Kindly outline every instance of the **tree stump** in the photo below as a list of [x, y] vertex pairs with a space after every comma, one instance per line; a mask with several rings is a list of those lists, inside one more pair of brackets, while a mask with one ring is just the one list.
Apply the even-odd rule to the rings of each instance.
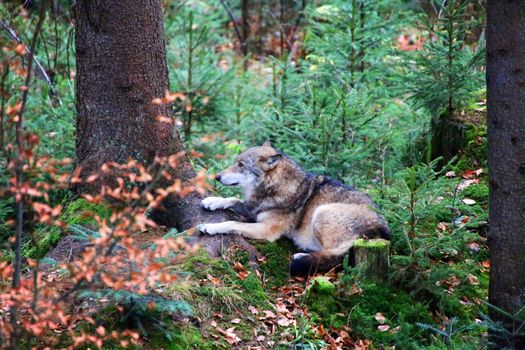
[[441, 118], [438, 120], [432, 120], [431, 158], [435, 159], [439, 157], [443, 157], [443, 162], [445, 163], [449, 161], [461, 151], [466, 145], [466, 124], [460, 120], [454, 120], [445, 118]]
[[367, 240], [363, 239], [359, 239], [355, 241], [353, 246], [355, 266], [360, 270], [364, 277], [382, 280], [386, 280], [388, 273], [390, 264], [389, 255], [390, 241], [382, 239], [373, 239]]

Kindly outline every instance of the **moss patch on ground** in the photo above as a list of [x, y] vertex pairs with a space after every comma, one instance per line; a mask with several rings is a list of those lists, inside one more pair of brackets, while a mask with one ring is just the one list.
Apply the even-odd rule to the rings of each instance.
[[260, 264], [260, 269], [267, 286], [267, 287], [271, 288], [284, 285], [290, 277], [289, 270], [289, 263], [292, 256], [297, 250], [289, 239], [282, 239], [275, 242], [256, 241], [252, 242], [259, 252], [266, 257], [267, 261]]
[[95, 204], [88, 201], [86, 199], [80, 198], [68, 203], [66, 206], [64, 211], [60, 217], [60, 219], [68, 225], [77, 225], [96, 226], [95, 216], [99, 216], [101, 218], [109, 218], [111, 215], [111, 210], [109, 207], [102, 204]]
[[[97, 225], [95, 218], [97, 216], [103, 219], [108, 219], [111, 215], [111, 209], [107, 206], [100, 204], [94, 204], [82, 198], [68, 202], [69, 198], [65, 198], [63, 204], [65, 208], [58, 219], [63, 222], [68, 226], [73, 225], [81, 225], [92, 229], [96, 229]], [[24, 256], [32, 258], [41, 258], [45, 256], [49, 250], [53, 248], [61, 238], [63, 233], [63, 229], [55, 225], [50, 225], [36, 224], [33, 234], [33, 238], [24, 248]], [[33, 240], [36, 244], [32, 244]]]

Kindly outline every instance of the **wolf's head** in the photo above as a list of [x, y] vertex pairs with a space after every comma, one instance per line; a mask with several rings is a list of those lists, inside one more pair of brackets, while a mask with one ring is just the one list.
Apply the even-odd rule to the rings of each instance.
[[271, 172], [275, 171], [278, 167], [283, 157], [282, 153], [272, 147], [271, 142], [266, 142], [261, 146], [251, 148], [237, 156], [234, 163], [231, 167], [225, 169], [215, 176], [216, 180], [222, 184], [228, 186], [240, 186], [243, 190], [245, 198], [249, 198], [263, 179]]

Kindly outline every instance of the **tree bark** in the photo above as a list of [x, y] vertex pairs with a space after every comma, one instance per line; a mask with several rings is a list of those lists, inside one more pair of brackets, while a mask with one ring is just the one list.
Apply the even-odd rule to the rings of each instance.
[[[109, 162], [125, 163], [132, 157], [147, 166], [153, 162], [155, 156], [168, 156], [184, 150], [177, 131], [172, 124], [157, 121], [156, 116], [172, 117], [171, 105], [155, 105], [150, 102], [155, 98], [163, 97], [169, 86], [162, 12], [160, 0], [77, 0], [75, 9], [77, 80], [77, 117], [76, 166], [82, 168], [82, 174], [100, 173], [101, 177], [98, 181], [75, 188], [77, 192], [98, 192], [102, 184], [112, 184], [115, 180], [115, 174], [103, 175], [99, 170], [102, 164]], [[155, 217], [164, 224], [183, 230], [202, 222], [223, 221], [231, 216], [227, 213], [216, 213], [204, 211], [200, 207], [201, 195], [192, 194], [184, 198], [170, 198], [165, 204], [165, 213]], [[188, 157], [184, 155], [181, 159], [179, 167], [172, 173], [173, 177], [187, 181], [194, 177], [195, 173]], [[214, 237], [204, 239], [213, 255], [220, 254], [218, 250], [231, 240], [238, 241], [241, 246], [247, 244], [237, 237], [229, 238]]]
[[[169, 105], [154, 105], [150, 102], [156, 97], [162, 97], [169, 88], [161, 7], [158, 1], [135, 0], [131, 3], [124, 0], [98, 1], [81, 0], [76, 3], [75, 13], [76, 25], [77, 93], [77, 129], [76, 160], [77, 166], [81, 166], [84, 174], [97, 172], [102, 164], [109, 161], [124, 163], [133, 158], [141, 162], [150, 163], [156, 155], [165, 156], [178, 152], [183, 149], [177, 134], [171, 124], [157, 121], [155, 117], [160, 114], [169, 117], [173, 116]], [[182, 178], [188, 178], [194, 175], [186, 157], [179, 171]], [[108, 178], [103, 178], [83, 190], [96, 191], [102, 183], [112, 181]]]
[[[489, 148], [488, 152], [490, 192], [489, 207], [489, 240], [491, 264], [489, 294], [489, 303], [511, 314], [515, 314], [525, 303], [525, 158], [525, 35], [525, 1], [505, 1], [489, 0], [487, 8], [487, 77], [488, 99], [488, 134]], [[515, 349], [525, 349], [525, 338], [517, 336], [500, 338], [497, 333], [491, 336], [499, 348], [510, 346]], [[491, 308], [491, 319], [498, 321], [503, 321], [510, 331], [518, 327], [521, 322], [507, 318], [501, 313]]]

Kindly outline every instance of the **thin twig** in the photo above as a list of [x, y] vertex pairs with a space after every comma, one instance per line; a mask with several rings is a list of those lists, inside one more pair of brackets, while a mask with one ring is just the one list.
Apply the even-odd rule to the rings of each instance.
[[[18, 156], [16, 160], [15, 174], [16, 180], [16, 188], [20, 189], [24, 180], [23, 166], [24, 166], [23, 154], [24, 150], [23, 114], [26, 107], [30, 84], [32, 76], [32, 66], [34, 61], [33, 56], [36, 48], [38, 37], [41, 31], [45, 17], [45, 6], [47, 2], [43, 1], [40, 6], [39, 17], [33, 36], [29, 53], [29, 58], [27, 70], [27, 75], [24, 84], [25, 88], [22, 95], [22, 101], [16, 124], [16, 136]], [[23, 224], [25, 196], [23, 195], [17, 200], [16, 207], [16, 233], [15, 250], [14, 269], [12, 285], [13, 289], [17, 289], [20, 284], [22, 259], [22, 254]], [[17, 328], [17, 321], [16, 308], [12, 308], [11, 315], [11, 320], [13, 327]]]
[[297, 16], [293, 29], [292, 27], [292, 31], [290, 34], [290, 42], [292, 48], [295, 43], [296, 39], [293, 38], [295, 34], [298, 30], [302, 20], [305, 16], [305, 11], [307, 3], [307, 0], [302, 0], [301, 6], [301, 10], [299, 11], [298, 18]]
[[8, 98], [7, 94], [5, 90], [5, 83], [10, 70], [9, 68], [9, 64], [6, 62], [2, 76], [0, 82], [0, 93], [1, 97], [0, 108], [0, 146], [1, 148], [0, 153], [6, 155], [6, 151], [4, 147], [5, 143], [5, 119], [4, 121], [6, 103]]
[[11, 27], [7, 21], [0, 19], [0, 28], [6, 31], [13, 40], [19, 44], [24, 45], [25, 50], [28, 52], [31, 58], [35, 63], [43, 80], [49, 85], [53, 94], [56, 94], [55, 86], [51, 80], [45, 69], [38, 60], [36, 56], [33, 54], [33, 50], [31, 50], [22, 42], [15, 29]]
[[219, 0], [222, 5], [226, 11], [229, 17], [231, 22], [233, 23], [234, 29], [235, 32], [239, 40], [241, 47], [241, 49], [244, 45], [244, 39], [238, 26], [235, 20], [235, 18], [233, 14], [224, 0]]

